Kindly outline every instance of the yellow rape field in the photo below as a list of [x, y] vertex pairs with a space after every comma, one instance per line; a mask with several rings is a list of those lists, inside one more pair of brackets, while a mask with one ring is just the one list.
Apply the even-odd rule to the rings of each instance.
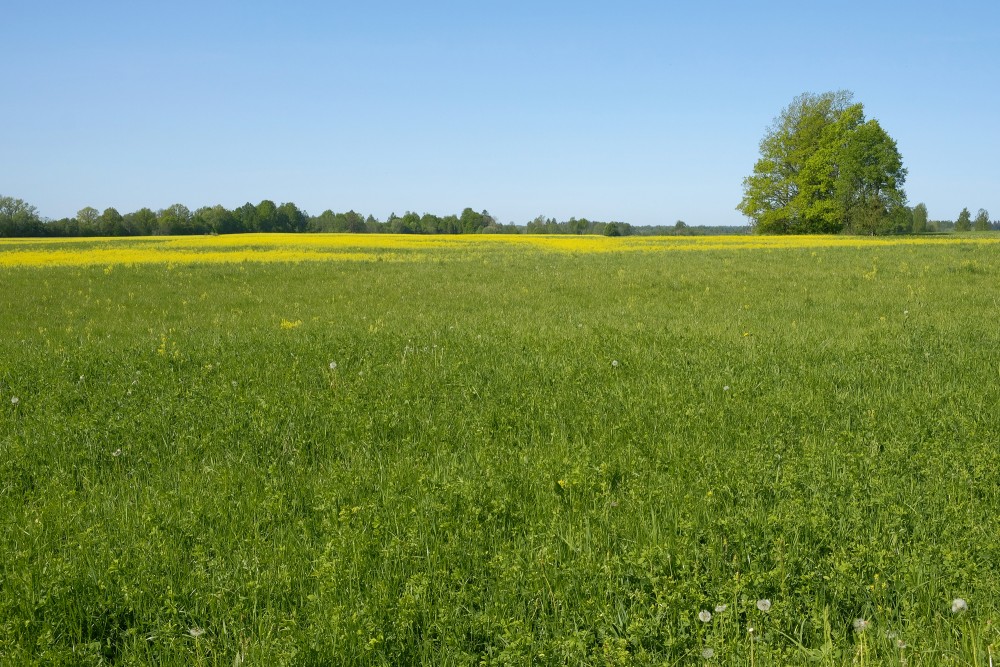
[[121, 238], [33, 239], [0, 239], [0, 266], [15, 267], [219, 263], [252, 262], [369, 261], [420, 261], [430, 258], [430, 250], [438, 258], [451, 252], [463, 254], [522, 248], [564, 253], [657, 252], [757, 249], [772, 250], [799, 248], [871, 247], [905, 245], [988, 244], [1000, 242], [998, 235], [930, 237], [764, 236], [644, 237], [617, 237], [550, 235], [464, 235], [450, 236], [342, 234], [238, 234], [240, 235]]

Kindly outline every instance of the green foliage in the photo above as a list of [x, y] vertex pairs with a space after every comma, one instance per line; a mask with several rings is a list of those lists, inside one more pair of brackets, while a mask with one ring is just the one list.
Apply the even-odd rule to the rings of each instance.
[[865, 121], [862, 104], [851, 104], [851, 92], [839, 91], [818, 95], [804, 94], [796, 98], [775, 121], [760, 143], [761, 157], [755, 165], [753, 174], [743, 180], [744, 196], [737, 209], [752, 220], [757, 233], [789, 234], [850, 232], [872, 234], [899, 231], [899, 209], [905, 205], [905, 195], [902, 189], [906, 174], [895, 143], [875, 120]]
[[[1000, 334], [991, 316], [1000, 295], [1000, 263], [992, 244], [962, 242], [944, 245], [572, 255], [513, 246], [473, 255], [441, 248], [430, 261], [17, 269], [0, 269], [6, 295], [0, 302], [0, 660], [4, 664], [309, 665], [697, 665], [704, 649], [725, 665], [876, 664], [987, 665], [1000, 640], [1000, 489], [1000, 407], [996, 390]], [[951, 613], [954, 598], [968, 600], [967, 612]]]
[[971, 214], [967, 207], [962, 209], [955, 223], [954, 228], [956, 232], [967, 232], [971, 230]]
[[991, 227], [988, 213], [984, 208], [979, 208], [972, 227], [974, 231], [989, 231]]
[[919, 203], [912, 209], [912, 232], [917, 234], [929, 231], [928, 228], [928, 214], [926, 205], [923, 203]]
[[102, 213], [98, 223], [98, 234], [105, 236], [111, 236], [124, 235], [125, 230], [123, 217], [115, 208], [109, 207]]
[[41, 222], [36, 208], [24, 201], [16, 198], [0, 195], [0, 238], [5, 237], [28, 236], [34, 235], [40, 228]]

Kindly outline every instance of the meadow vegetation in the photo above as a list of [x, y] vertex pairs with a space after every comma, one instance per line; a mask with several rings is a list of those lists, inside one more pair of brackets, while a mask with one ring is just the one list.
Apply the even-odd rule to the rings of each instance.
[[117, 240], [4, 241], [0, 246], [0, 663], [12, 665], [683, 665], [990, 665], [1000, 643], [1000, 447], [1000, 237], [988, 234], [937, 239], [820, 237], [667, 239], [546, 237], [246, 236]]

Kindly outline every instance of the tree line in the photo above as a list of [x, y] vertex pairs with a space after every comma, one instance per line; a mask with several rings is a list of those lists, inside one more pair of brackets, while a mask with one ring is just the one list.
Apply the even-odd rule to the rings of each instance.
[[274, 232], [281, 233], [388, 233], [411, 234], [594, 234], [610, 236], [685, 234], [722, 234], [745, 233], [746, 227], [719, 227], [691, 228], [680, 221], [672, 227], [639, 227], [618, 221], [605, 222], [573, 217], [564, 221], [541, 215], [523, 225], [502, 224], [486, 210], [479, 212], [467, 207], [459, 214], [442, 216], [409, 212], [399, 216], [394, 213], [384, 220], [351, 211], [336, 213], [329, 209], [313, 217], [291, 202], [278, 204], [268, 199], [256, 204], [248, 203], [231, 210], [219, 205], [191, 210], [181, 203], [155, 211], [147, 207], [124, 214], [112, 207], [100, 211], [92, 207], [82, 208], [74, 217], [54, 220], [42, 218], [35, 207], [22, 200], [0, 195], [0, 237], [78, 237], [113, 236], [190, 235]]
[[278, 204], [268, 199], [256, 204], [248, 203], [231, 210], [221, 205], [199, 208], [193, 211], [183, 204], [177, 204], [155, 211], [147, 207], [124, 214], [112, 207], [100, 211], [92, 207], [82, 208], [74, 217], [54, 220], [42, 218], [34, 206], [13, 197], [0, 196], [0, 237], [53, 237], [187, 235], [253, 233], [296, 233], [319, 232], [442, 234], [497, 233], [519, 233], [524, 230], [512, 224], [502, 225], [487, 211], [478, 212], [468, 207], [459, 215], [441, 216], [408, 212], [402, 216], [392, 214], [384, 221], [352, 211], [338, 214], [328, 209], [317, 216], [311, 216], [292, 202]]

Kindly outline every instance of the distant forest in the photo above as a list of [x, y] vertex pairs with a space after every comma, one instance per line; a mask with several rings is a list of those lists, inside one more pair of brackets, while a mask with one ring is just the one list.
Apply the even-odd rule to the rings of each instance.
[[[409, 212], [401, 216], [392, 213], [385, 221], [353, 211], [338, 213], [328, 210], [313, 217], [292, 203], [277, 204], [267, 199], [256, 205], [248, 203], [231, 210], [220, 205], [192, 210], [179, 203], [157, 211], [145, 207], [123, 215], [113, 208], [106, 208], [103, 212], [91, 207], [82, 208], [75, 217], [52, 220], [41, 217], [34, 206], [16, 198], [0, 195], [0, 237], [66, 237], [192, 235], [272, 232], [289, 233], [390, 233], [413, 234], [559, 234], [622, 236], [692, 236], [752, 234], [755, 230], [750, 226], [694, 226], [679, 220], [670, 225], [638, 226], [619, 221], [596, 221], [575, 217], [562, 221], [541, 215], [523, 225], [499, 223], [486, 209], [480, 212], [468, 207], [457, 215], [442, 216]], [[928, 220], [926, 206], [919, 204], [913, 208], [903, 207], [900, 223], [884, 233], [921, 233], [1000, 230], [1000, 221], [990, 221], [987, 212], [981, 208], [974, 217], [964, 208], [956, 220]]]
[[681, 220], [670, 226], [635, 226], [619, 221], [595, 221], [575, 217], [563, 221], [541, 215], [523, 225], [502, 224], [486, 210], [479, 212], [467, 207], [458, 215], [441, 216], [408, 212], [401, 216], [392, 213], [385, 221], [351, 211], [340, 213], [327, 210], [317, 216], [310, 215], [291, 202], [278, 204], [266, 199], [255, 205], [249, 202], [231, 211], [220, 205], [192, 210], [180, 203], [157, 211], [147, 208], [124, 214], [113, 208], [106, 208], [103, 212], [91, 207], [82, 208], [75, 217], [53, 220], [42, 218], [35, 207], [19, 199], [0, 196], [0, 237], [63, 237], [227, 234], [262, 232], [297, 233], [502, 234], [591, 234], [611, 236], [748, 234], [751, 228], [740, 226], [691, 227]]

